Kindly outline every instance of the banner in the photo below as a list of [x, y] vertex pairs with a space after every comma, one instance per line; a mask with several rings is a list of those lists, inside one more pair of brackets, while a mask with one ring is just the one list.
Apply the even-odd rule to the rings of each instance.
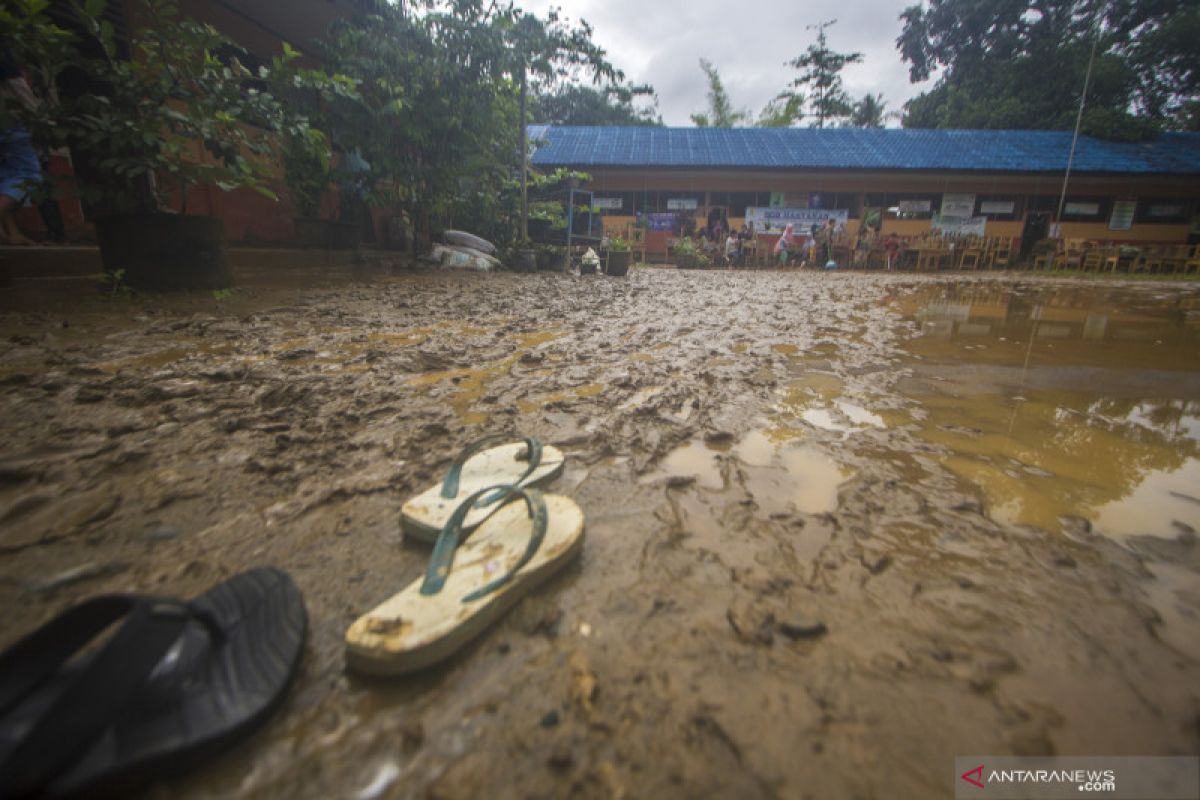
[[974, 216], [975, 194], [944, 193], [941, 206], [941, 217], [946, 218], [970, 218]]
[[916, 214], [929, 213], [931, 210], [931, 200], [920, 200], [910, 199], [908, 200], [900, 200], [897, 204], [896, 208], [899, 213], [908, 214]]
[[621, 210], [623, 207], [623, 197], [595, 197], [593, 201], [593, 207], [602, 210]]
[[935, 215], [931, 222], [931, 228], [944, 236], [969, 236], [984, 237], [985, 233], [987, 218], [983, 216], [967, 218], [946, 217], [942, 215]]
[[840, 226], [848, 221], [848, 210], [752, 207], [747, 207], [745, 218], [746, 224], [752, 224], [756, 233], [782, 232], [787, 225], [793, 225], [796, 232], [808, 232], [812, 225], [821, 225], [831, 218]]
[[677, 222], [679, 215], [675, 213], [671, 213], [655, 212], [656, 213], [639, 214], [638, 217], [644, 217], [647, 229], [653, 231], [659, 231], [676, 232]]
[[698, 202], [696, 198], [669, 198], [667, 201], [667, 210], [695, 210], [698, 206]]

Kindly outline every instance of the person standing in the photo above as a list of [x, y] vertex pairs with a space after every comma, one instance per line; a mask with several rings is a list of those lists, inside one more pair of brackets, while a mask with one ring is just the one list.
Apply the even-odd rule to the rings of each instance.
[[884, 248], [887, 255], [887, 269], [891, 271], [896, 263], [898, 254], [901, 248], [901, 243], [896, 233], [892, 232], [888, 236], [884, 243]]
[[827, 268], [833, 260], [833, 249], [836, 233], [836, 222], [834, 218], [829, 218], [821, 231], [822, 235], [821, 245], [822, 255], [822, 262]]
[[[12, 245], [33, 245], [33, 241], [24, 236], [16, 225], [14, 213], [28, 195], [41, 182], [41, 170], [37, 154], [31, 142], [30, 134], [20, 124], [15, 124], [0, 133], [0, 243]], [[7, 47], [0, 46], [0, 97], [6, 102], [15, 101], [30, 110], [37, 109], [38, 102]]]
[[793, 240], [793, 225], [788, 224], [785, 228], [783, 233], [775, 244], [774, 251], [778, 265], [782, 267], [787, 265], [790, 250]]

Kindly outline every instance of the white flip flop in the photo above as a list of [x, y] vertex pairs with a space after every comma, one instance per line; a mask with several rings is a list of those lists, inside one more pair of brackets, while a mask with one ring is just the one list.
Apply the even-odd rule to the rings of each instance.
[[[406, 535], [428, 543], [434, 542], [451, 515], [465, 497], [483, 488], [509, 485], [521, 487], [539, 485], [561, 475], [566, 458], [562, 451], [552, 446], [544, 445], [535, 436], [514, 442], [510, 436], [501, 434], [483, 438], [465, 448], [448, 469], [444, 480], [407, 501], [401, 509], [401, 526]], [[469, 532], [489, 514], [496, 499], [494, 495], [482, 497], [462, 523], [465, 531]]]
[[[420, 670], [446, 658], [493, 624], [502, 614], [581, 552], [584, 536], [584, 514], [578, 505], [567, 496], [543, 495], [535, 489], [511, 486], [486, 487], [463, 499], [439, 534], [426, 575], [356, 620], [345, 633], [347, 664], [355, 670], [376, 675], [398, 675]], [[497, 491], [502, 496], [487, 509], [488, 516], [465, 542], [462, 521], [475, 510], [476, 499]]]

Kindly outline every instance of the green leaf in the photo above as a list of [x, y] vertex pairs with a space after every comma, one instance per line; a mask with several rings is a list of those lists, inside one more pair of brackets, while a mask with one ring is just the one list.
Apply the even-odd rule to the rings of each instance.
[[106, 0], [86, 0], [84, 8], [85, 12], [89, 17], [96, 18], [101, 16], [105, 10]]

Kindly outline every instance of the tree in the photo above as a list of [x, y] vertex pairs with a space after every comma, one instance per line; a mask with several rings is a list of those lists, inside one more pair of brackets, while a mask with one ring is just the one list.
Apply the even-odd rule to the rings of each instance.
[[653, 89], [648, 86], [615, 85], [599, 89], [576, 84], [568, 84], [553, 91], [537, 95], [533, 100], [531, 111], [531, 119], [536, 122], [571, 125], [622, 126], [662, 126], [663, 122], [658, 112], [656, 97], [650, 106], [634, 104], [634, 98], [641, 96], [653, 96]]
[[868, 128], [883, 128], [888, 115], [885, 110], [887, 105], [881, 94], [875, 94], [867, 93], [857, 102], [853, 105], [849, 123], [849, 127]]
[[897, 44], [915, 82], [942, 70], [935, 87], [906, 104], [904, 124], [910, 127], [947, 127], [1068, 129], [1073, 127], [1089, 62], [1092, 68], [1082, 125], [1083, 132], [1110, 138], [1137, 139], [1153, 134], [1157, 127], [1187, 127], [1190, 102], [1197, 100], [1200, 56], [1193, 44], [1200, 33], [1200, 11], [1193, 0], [1111, 0], [1041, 0], [1034, 5], [1026, 0], [930, 0], [925, 6], [912, 6], [901, 14], [904, 25]]
[[802, 72], [777, 99], [786, 100], [803, 97], [798, 90], [808, 89], [809, 116], [816, 118], [811, 127], [824, 128], [826, 123], [850, 115], [852, 109], [849, 97], [843, 89], [840, 74], [845, 65], [862, 62], [862, 53], [836, 53], [828, 47], [825, 29], [835, 24], [837, 20], [828, 20], [809, 27], [818, 29], [817, 42], [809, 46], [806, 52], [786, 64]]
[[760, 127], [773, 127], [777, 128], [790, 127], [800, 121], [803, 116], [804, 94], [790, 93], [773, 98], [763, 109], [760, 113], [756, 125]]
[[330, 68], [353, 79], [358, 89], [357, 102], [337, 104], [332, 110], [332, 142], [345, 150], [358, 150], [371, 167], [370, 184], [391, 193], [387, 200], [408, 206], [422, 231], [436, 222], [470, 225], [477, 233], [505, 243], [512, 238], [517, 211], [512, 205], [511, 183], [523, 180], [528, 169], [523, 106], [531, 84], [535, 95], [577, 78], [581, 74], [619, 86], [624, 78], [591, 39], [591, 29], [584, 22], [574, 27], [553, 12], [542, 19], [505, 4], [466, 0], [425, 0], [411, 4], [379, 2], [360, 15], [336, 22], [322, 44]]
[[[585, 20], [573, 28], [552, 9], [544, 21], [532, 14], [522, 12], [510, 4], [504, 12], [501, 27], [510, 56], [506, 71], [519, 87], [519, 110], [518, 119], [521, 195], [521, 203], [518, 239], [524, 244], [528, 239], [528, 210], [527, 183], [529, 168], [529, 151], [527, 137], [527, 81], [530, 76], [542, 86], [552, 87], [560, 80], [577, 74], [581, 71], [588, 73], [594, 82], [620, 83], [625, 76], [607, 60], [605, 51], [591, 40], [592, 30]], [[456, 0], [458, 4], [478, 5], [481, 0]]]
[[706, 59], [701, 58], [699, 64], [707, 78], [709, 89], [707, 94], [708, 108], [707, 112], [692, 114], [691, 119], [697, 127], [731, 128], [743, 123], [750, 117], [746, 111], [735, 111], [729, 98], [716, 67]]
[[1114, 51], [1125, 58], [1135, 75], [1134, 106], [1140, 115], [1159, 122], [1168, 128], [1200, 130], [1200, 5], [1193, 0], [1158, 0], [1152, 2], [1125, 0], [1115, 0], [1108, 6], [1107, 21], [1115, 36]]

